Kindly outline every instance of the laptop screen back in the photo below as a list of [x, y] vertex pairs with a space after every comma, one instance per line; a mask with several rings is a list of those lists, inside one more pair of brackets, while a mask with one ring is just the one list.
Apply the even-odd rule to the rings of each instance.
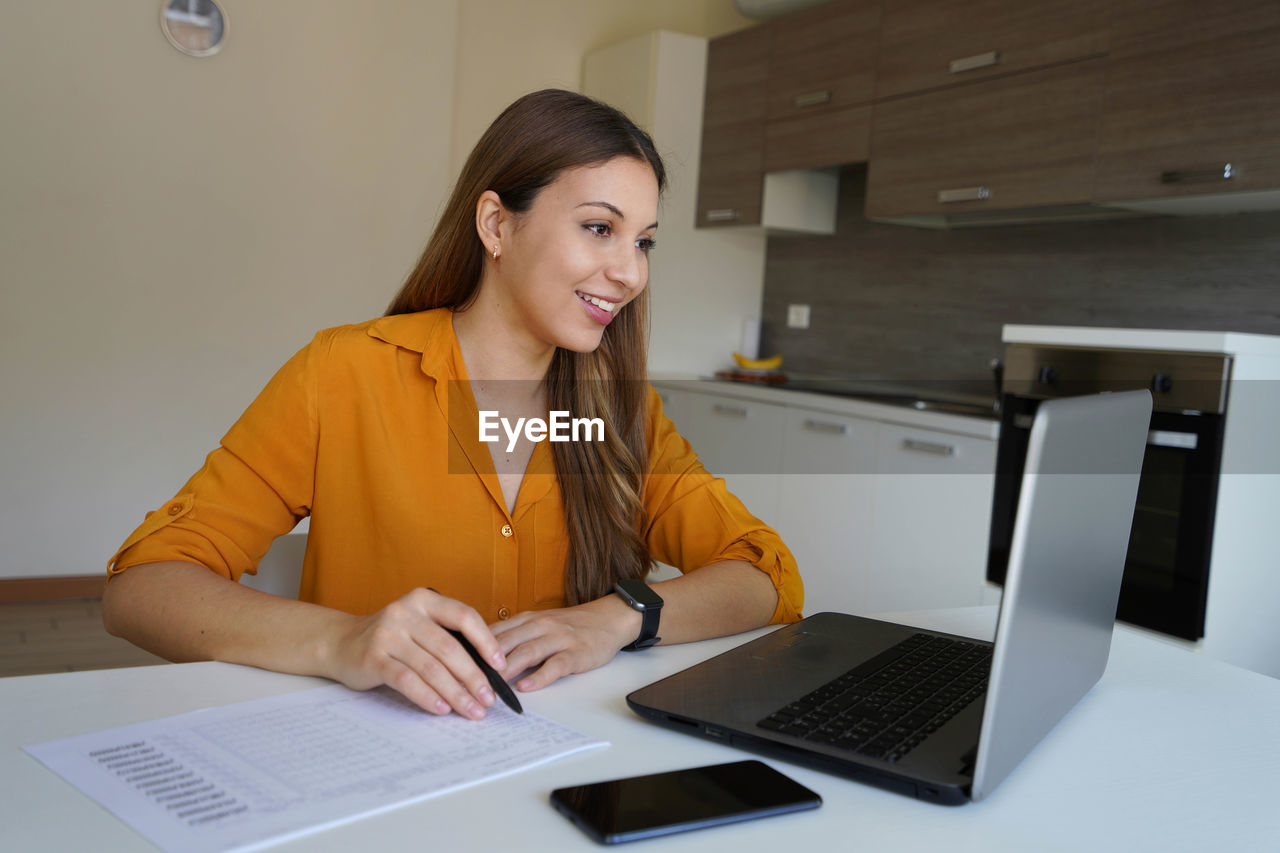
[[1098, 680], [1106, 666], [1152, 407], [1151, 396], [1147, 390], [1046, 401], [1039, 407], [1032, 430], [1011, 548], [1010, 567], [1003, 595], [972, 788], [974, 801], [993, 790]]

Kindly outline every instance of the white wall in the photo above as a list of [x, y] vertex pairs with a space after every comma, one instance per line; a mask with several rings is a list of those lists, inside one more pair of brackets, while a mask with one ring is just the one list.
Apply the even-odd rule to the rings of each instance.
[[551, 84], [577, 89], [583, 55], [590, 49], [661, 27], [710, 37], [748, 25], [728, 0], [655, 0], [638, 4], [561, 0], [224, 0], [230, 23], [226, 48], [210, 60], [182, 56], [159, 32], [160, 0], [25, 2], [0, 2], [0, 113], [5, 119], [0, 171], [0, 577], [92, 574], [102, 571], [106, 559], [143, 515], [174, 493], [280, 364], [319, 328], [379, 315], [416, 258], [467, 151], [499, 110], [521, 93]]
[[176, 491], [274, 371], [319, 328], [379, 315], [418, 253], [448, 187], [457, 0], [224, 0], [230, 23], [225, 50], [208, 60], [185, 57], [170, 46], [159, 29], [160, 0], [64, 0], [0, 3], [0, 111], [5, 125], [0, 176], [0, 577], [95, 573], [142, 516]]
[[731, 354], [740, 348], [743, 320], [759, 316], [763, 289], [766, 236], [761, 228], [695, 229], [696, 205], [707, 39], [661, 30], [589, 52], [583, 67], [583, 91], [623, 109], [653, 136], [668, 173], [668, 187], [661, 204], [657, 242], [651, 261], [650, 288], [652, 311], [649, 364], [652, 376], [709, 375], [732, 364]]
[[453, 134], [454, 168], [459, 169], [470, 149], [500, 110], [520, 95], [546, 87], [580, 90], [582, 58], [590, 51], [662, 28], [695, 36], [714, 37], [755, 23], [737, 13], [731, 0], [645, 0], [638, 2], [575, 0], [465, 0], [460, 5], [457, 49], [456, 104]]

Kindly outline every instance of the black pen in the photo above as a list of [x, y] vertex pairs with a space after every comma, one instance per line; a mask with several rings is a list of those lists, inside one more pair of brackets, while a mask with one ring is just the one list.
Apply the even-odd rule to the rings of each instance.
[[523, 714], [522, 706], [513, 690], [493, 667], [485, 661], [473, 644], [459, 631], [452, 629], [446, 629], [463, 647], [485, 675], [498, 696], [504, 701], [507, 706], [517, 713]]

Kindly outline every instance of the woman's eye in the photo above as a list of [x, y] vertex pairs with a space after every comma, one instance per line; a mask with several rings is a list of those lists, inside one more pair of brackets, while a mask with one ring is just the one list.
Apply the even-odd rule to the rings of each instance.
[[651, 238], [642, 238], [636, 241], [636, 247], [646, 254], [652, 251], [656, 247], [657, 243], [655, 239]]
[[611, 233], [611, 229], [608, 223], [590, 223], [583, 226], [589, 231], [599, 237], [607, 237]]

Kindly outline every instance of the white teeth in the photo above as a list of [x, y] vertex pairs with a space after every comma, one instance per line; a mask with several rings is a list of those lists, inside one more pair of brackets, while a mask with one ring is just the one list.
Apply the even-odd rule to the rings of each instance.
[[579, 293], [580, 298], [605, 310], [611, 313], [617, 308], [616, 303], [612, 303], [593, 296], [589, 296], [585, 294]]

